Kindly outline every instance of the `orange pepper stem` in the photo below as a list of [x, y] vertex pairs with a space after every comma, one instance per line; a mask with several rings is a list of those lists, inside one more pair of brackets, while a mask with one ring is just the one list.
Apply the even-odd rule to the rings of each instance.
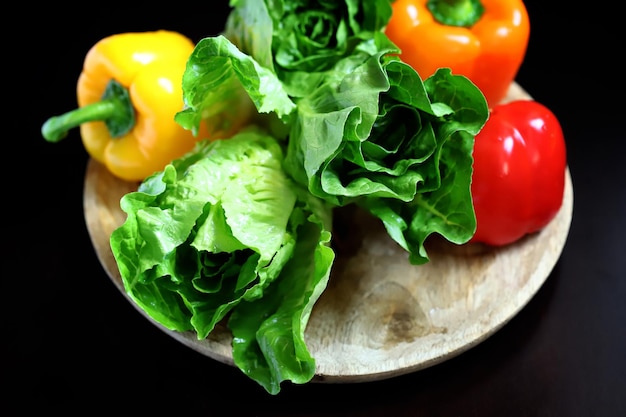
[[100, 101], [84, 106], [61, 115], [49, 118], [43, 125], [41, 129], [42, 134], [45, 139], [50, 142], [58, 142], [67, 136], [69, 130], [87, 122], [102, 121], [106, 124], [112, 138], [121, 137], [130, 131], [135, 125], [135, 111], [131, 101], [128, 90], [116, 81], [112, 79], [108, 84]]
[[428, 0], [427, 7], [435, 19], [440, 23], [447, 26], [468, 27], [472, 27], [482, 16], [484, 12], [484, 7], [480, 0]]

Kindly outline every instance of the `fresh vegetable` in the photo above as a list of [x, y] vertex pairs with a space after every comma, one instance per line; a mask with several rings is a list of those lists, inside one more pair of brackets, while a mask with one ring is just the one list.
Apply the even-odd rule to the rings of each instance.
[[111, 246], [127, 292], [140, 308], [169, 329], [195, 331], [200, 339], [207, 337], [222, 319], [233, 334], [233, 363], [272, 394], [278, 393], [283, 380], [304, 384], [315, 375], [315, 361], [307, 349], [304, 332], [314, 304], [325, 289], [335, 256], [331, 241], [333, 209], [355, 203], [381, 220], [394, 240], [408, 251], [408, 260], [416, 265], [428, 261], [423, 241], [434, 232], [455, 243], [466, 243], [476, 228], [470, 189], [473, 139], [490, 114], [483, 93], [468, 79], [443, 68], [425, 80], [397, 56], [399, 50], [382, 31], [392, 13], [389, 0], [302, 1], [232, 0], [233, 8], [222, 35], [200, 39], [189, 57], [182, 79], [184, 108], [174, 118], [186, 130], [196, 131], [208, 113], [220, 118], [220, 104], [233, 98], [253, 103], [254, 113], [249, 126], [225, 141], [199, 141], [194, 149], [140, 183], [138, 191], [122, 197], [121, 205], [128, 219], [111, 237]]
[[[335, 65], [313, 76], [298, 69], [272, 71], [278, 64], [270, 59], [282, 47], [277, 46], [286, 36], [272, 36], [266, 32], [288, 18], [273, 10], [268, 17], [259, 13], [259, 2], [241, 0], [234, 12], [238, 22], [250, 22], [244, 33], [258, 33], [253, 23], [277, 20], [274, 25], [262, 24], [258, 27], [259, 36], [272, 41], [241, 46], [253, 51], [253, 55], [245, 54], [225, 36], [201, 39], [191, 57], [189, 66], [195, 72], [186, 74], [183, 89], [185, 94], [192, 94], [198, 104], [189, 106], [178, 118], [188, 129], [194, 127], [184, 122], [200, 120], [206, 106], [213, 106], [210, 100], [202, 97], [198, 90], [211, 91], [207, 83], [218, 81], [214, 74], [229, 74], [231, 78], [220, 77], [218, 82], [239, 82], [252, 98], [260, 112], [273, 112], [286, 124], [289, 133], [285, 162], [286, 172], [314, 195], [336, 206], [357, 203], [381, 219], [394, 239], [409, 252], [411, 263], [419, 264], [429, 261], [423, 243], [429, 235], [435, 232], [456, 243], [464, 243], [474, 234], [475, 226], [469, 183], [471, 176], [471, 150], [474, 137], [489, 116], [484, 96], [466, 77], [450, 74], [449, 70], [443, 69], [424, 82], [412, 68], [392, 55], [399, 51], [382, 32], [383, 23], [346, 39], [351, 41], [341, 49], [333, 43]], [[385, 12], [386, 0], [366, 9]], [[309, 14], [311, 10], [303, 7], [302, 14]], [[226, 33], [236, 31], [231, 25]], [[383, 22], [382, 18], [367, 20]], [[243, 38], [230, 35], [235, 40]]]
[[411, 67], [397, 60], [386, 60], [375, 56], [352, 68], [335, 83], [333, 77], [315, 93], [299, 102], [299, 114], [289, 141], [289, 152], [286, 158], [286, 169], [315, 195], [340, 206], [354, 202], [381, 219], [393, 239], [409, 252], [410, 263], [421, 264], [429, 261], [424, 246], [426, 238], [435, 232], [456, 243], [464, 243], [472, 236], [475, 226], [470, 190], [471, 168], [471, 153], [474, 137], [486, 121], [488, 111], [483, 96], [467, 78], [453, 75], [446, 69], [442, 69], [423, 82]]
[[194, 43], [182, 34], [170, 31], [161, 31], [117, 34], [101, 39], [87, 53], [77, 87], [78, 108], [65, 114], [48, 119], [42, 127], [42, 134], [47, 141], [56, 142], [67, 136], [68, 130], [79, 126], [84, 147], [93, 158], [102, 163], [116, 176], [125, 180], [138, 181], [161, 169], [174, 158], [180, 156], [194, 147], [197, 131], [187, 131], [174, 121], [174, 115], [183, 108], [181, 81], [187, 60], [194, 47]]
[[517, 100], [504, 104], [499, 104], [492, 109], [490, 118], [475, 139], [473, 155], [474, 159], [472, 184], [471, 188], [477, 224], [477, 230], [471, 241], [495, 245], [509, 244], [528, 234], [541, 230], [556, 216], [562, 204], [564, 192], [566, 169], [566, 148], [562, 128], [555, 114], [541, 103], [531, 100]]
[[314, 85], [327, 77], [326, 72], [337, 66], [338, 62], [354, 54], [357, 49], [371, 45], [371, 39], [374, 33], [382, 31], [389, 20], [392, 10], [388, 0], [345, 0], [325, 1], [303, 0], [286, 0], [279, 3], [267, 0], [234, 0], [230, 2], [234, 7], [227, 20], [224, 35], [244, 53], [253, 57], [259, 65], [270, 70], [276, 74], [291, 97], [301, 97], [308, 94]]
[[233, 335], [233, 357], [236, 364], [273, 394], [278, 392], [282, 379], [303, 383], [313, 378], [315, 363], [304, 342], [304, 332], [312, 306], [326, 286], [335, 254], [329, 247], [332, 213], [329, 207], [290, 180], [282, 169], [283, 156], [282, 149], [274, 138], [260, 131], [250, 129], [239, 133], [228, 140], [199, 142], [194, 151], [166, 166], [164, 170], [146, 179], [137, 191], [124, 195], [120, 204], [127, 217], [125, 223], [111, 234], [110, 242], [127, 294], [151, 317], [169, 329], [180, 331], [194, 330], [199, 340], [206, 338], [218, 322], [232, 312], [228, 325]]
[[392, 2], [393, 14], [385, 30], [390, 39], [401, 49], [401, 58], [415, 68], [422, 77], [428, 77], [441, 67], [450, 67], [453, 73], [465, 75], [473, 81], [484, 94], [490, 106], [496, 105], [503, 100], [523, 61], [527, 48], [530, 30], [530, 23], [526, 8], [522, 0], [396, 0]]

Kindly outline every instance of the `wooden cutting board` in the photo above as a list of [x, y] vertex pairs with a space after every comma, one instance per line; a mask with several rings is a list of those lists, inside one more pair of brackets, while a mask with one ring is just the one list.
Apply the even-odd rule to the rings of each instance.
[[[348, 214], [355, 231], [348, 248], [338, 254], [328, 286], [314, 308], [305, 334], [310, 351], [316, 360], [317, 370], [313, 382], [358, 382], [382, 379], [408, 373], [434, 365], [457, 355], [480, 343], [503, 326], [523, 308], [547, 279], [559, 258], [569, 233], [573, 209], [573, 190], [571, 177], [568, 169], [563, 204], [558, 214], [546, 228], [515, 243], [501, 248], [488, 248], [477, 245], [456, 246], [433, 238], [428, 243], [429, 264], [417, 266], [409, 265], [407, 253], [388, 237], [382, 225], [375, 219], [357, 210]], [[195, 333], [170, 331], [154, 321], [135, 305], [126, 294], [108, 242], [111, 232], [123, 223], [125, 216], [118, 204], [124, 194], [136, 190], [138, 184], [123, 181], [112, 176], [101, 164], [91, 159], [88, 164], [84, 187], [84, 211], [87, 227], [96, 253], [104, 269], [122, 294], [151, 322], [179, 342], [213, 359], [233, 365], [231, 350], [231, 333], [221, 323], [206, 340], [197, 340]], [[518, 84], [512, 84], [507, 100], [530, 97]]]

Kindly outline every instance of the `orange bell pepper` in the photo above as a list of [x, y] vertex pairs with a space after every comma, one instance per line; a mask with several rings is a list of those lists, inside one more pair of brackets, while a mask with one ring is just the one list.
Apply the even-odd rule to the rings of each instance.
[[482, 91], [490, 107], [502, 101], [515, 78], [525, 56], [530, 32], [530, 23], [526, 8], [522, 0], [397, 0], [392, 3], [392, 15], [385, 30], [386, 35], [401, 49], [400, 58], [410, 65], [425, 79], [441, 67], [449, 67], [454, 73], [466, 76]]

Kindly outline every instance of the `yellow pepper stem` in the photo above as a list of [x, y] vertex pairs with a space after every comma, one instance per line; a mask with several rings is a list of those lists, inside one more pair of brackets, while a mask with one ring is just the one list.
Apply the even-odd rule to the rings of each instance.
[[112, 79], [108, 84], [101, 101], [84, 106], [61, 115], [49, 118], [43, 125], [41, 129], [42, 134], [45, 139], [50, 142], [58, 142], [67, 136], [68, 131], [86, 122], [99, 121], [105, 122], [110, 134], [114, 138], [122, 136], [131, 130], [135, 123], [135, 111], [132, 105], [129, 95], [128, 90]]

